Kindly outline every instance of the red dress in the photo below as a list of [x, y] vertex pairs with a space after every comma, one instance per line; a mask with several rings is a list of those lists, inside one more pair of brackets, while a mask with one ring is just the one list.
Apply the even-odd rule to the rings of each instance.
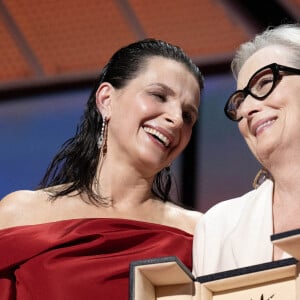
[[18, 299], [23, 300], [107, 300], [120, 300], [129, 298], [129, 265], [130, 261], [168, 256], [176, 256], [191, 270], [192, 244], [192, 235], [172, 227], [150, 223], [123, 219], [93, 219], [74, 219], [35, 225], [21, 226], [0, 230], [0, 300]]

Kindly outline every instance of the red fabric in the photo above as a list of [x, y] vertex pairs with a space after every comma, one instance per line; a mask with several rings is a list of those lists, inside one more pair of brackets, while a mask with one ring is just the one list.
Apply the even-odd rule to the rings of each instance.
[[166, 256], [176, 256], [191, 270], [192, 235], [178, 229], [166, 226], [130, 220], [118, 219], [74, 219], [35, 225], [21, 226], [0, 230], [0, 300], [16, 299], [25, 300], [86, 300], [99, 299], [117, 300], [128, 299], [129, 265], [131, 261], [149, 258], [154, 258]]

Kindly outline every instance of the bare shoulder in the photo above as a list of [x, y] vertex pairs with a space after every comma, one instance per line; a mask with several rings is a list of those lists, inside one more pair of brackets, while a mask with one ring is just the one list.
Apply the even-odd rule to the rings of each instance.
[[0, 202], [0, 211], [2, 212], [4, 211], [9, 212], [14, 210], [21, 207], [19, 206], [24, 204], [32, 201], [30, 200], [33, 199], [36, 192], [27, 190], [19, 190], [21, 191], [16, 191], [9, 194], [3, 198]]
[[167, 206], [171, 216], [171, 221], [175, 221], [176, 226], [173, 227], [178, 227], [178, 228], [190, 233], [193, 234], [195, 229], [196, 225], [199, 221], [203, 215], [201, 212], [184, 208], [172, 203], [167, 203]]
[[30, 218], [34, 212], [36, 208], [37, 200], [41, 198], [42, 192], [38, 191], [21, 190], [9, 194], [3, 198], [0, 202], [0, 229], [21, 225], [23, 225], [26, 218]]

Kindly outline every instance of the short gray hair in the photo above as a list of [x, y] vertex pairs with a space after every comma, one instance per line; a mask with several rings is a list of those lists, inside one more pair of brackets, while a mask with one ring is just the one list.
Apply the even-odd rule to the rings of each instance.
[[296, 66], [300, 67], [300, 26], [299, 22], [294, 24], [283, 24], [276, 27], [269, 27], [261, 33], [256, 35], [253, 39], [241, 45], [236, 52], [231, 64], [231, 69], [233, 74], [236, 79], [240, 70], [247, 59], [253, 54], [259, 50], [265, 47], [273, 45], [278, 45], [287, 48], [291, 51], [291, 63]]

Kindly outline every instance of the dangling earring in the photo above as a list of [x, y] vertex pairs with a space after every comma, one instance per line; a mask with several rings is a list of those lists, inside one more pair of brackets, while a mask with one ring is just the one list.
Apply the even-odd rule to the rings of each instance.
[[[97, 142], [98, 149], [102, 149], [100, 150], [102, 151], [106, 150], [106, 135], [107, 124], [107, 120], [105, 116], [104, 115], [102, 122], [102, 126], [100, 135]], [[103, 149], [104, 147], [105, 149]]]
[[271, 175], [268, 170], [263, 167], [259, 171], [256, 175], [253, 181], [252, 185], [254, 189], [258, 188], [266, 179], [270, 179], [273, 180]]

